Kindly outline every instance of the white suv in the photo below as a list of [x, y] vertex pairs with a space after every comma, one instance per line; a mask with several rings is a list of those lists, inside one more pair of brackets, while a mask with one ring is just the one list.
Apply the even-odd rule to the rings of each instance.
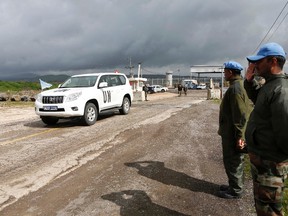
[[48, 125], [52, 125], [57, 123], [59, 119], [64, 118], [81, 117], [81, 119], [85, 125], [91, 125], [95, 124], [99, 113], [113, 109], [118, 109], [122, 115], [128, 114], [133, 98], [133, 91], [125, 74], [117, 73], [95, 73], [93, 74], [87, 74], [75, 75], [71, 77], [58, 87], [58, 88], [45, 91], [38, 94], [35, 103], [35, 110], [37, 115], [39, 115], [43, 122]]
[[163, 85], [151, 85], [152, 88], [154, 92], [164, 92], [168, 91], [168, 88], [166, 87], [161, 86]]

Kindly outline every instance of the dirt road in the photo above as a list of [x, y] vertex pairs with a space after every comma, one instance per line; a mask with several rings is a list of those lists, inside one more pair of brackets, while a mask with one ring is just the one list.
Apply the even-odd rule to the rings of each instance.
[[0, 215], [61, 215], [101, 215], [106, 216], [119, 215], [123, 216], [140, 215], [203, 215], [220, 216], [231, 215], [240, 216], [255, 215], [252, 201], [251, 182], [247, 180], [245, 195], [241, 200], [225, 200], [216, 196], [219, 184], [223, 184], [227, 181], [222, 162], [220, 138], [217, 134], [219, 104], [206, 100], [206, 91], [189, 91], [187, 96], [178, 97], [174, 94], [170, 93], [154, 96], [150, 95], [149, 101], [138, 102], [134, 103], [130, 113], [124, 116], [116, 112], [101, 115], [96, 124], [90, 127], [84, 127], [76, 121], [62, 121], [55, 127], [46, 127], [35, 114], [33, 108], [11, 108], [7, 110], [1, 107], [0, 134]]

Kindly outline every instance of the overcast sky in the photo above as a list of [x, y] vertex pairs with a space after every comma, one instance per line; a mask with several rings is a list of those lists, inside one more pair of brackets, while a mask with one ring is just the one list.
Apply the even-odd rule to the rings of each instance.
[[[81, 0], [0, 0], [0, 7], [0, 76], [12, 75], [16, 76], [21, 73], [35, 73], [41, 75], [55, 73], [74, 74], [86, 72], [112, 71], [116, 69], [127, 74], [129, 70], [125, 68], [129, 63], [130, 57], [136, 73], [138, 63], [142, 62], [144, 74], [162, 73], [180, 70], [181, 74], [189, 74], [191, 65], [221, 65], [228, 60], [234, 60], [240, 62], [245, 68], [247, 64], [245, 56], [252, 54], [268, 31], [288, 0], [243, 0], [239, 1], [221, 0]], [[288, 51], [288, 39], [287, 17], [273, 35], [269, 34], [270, 42], [278, 42]], [[288, 12], [288, 7], [286, 7], [271, 33], [273, 33], [280, 22]]]

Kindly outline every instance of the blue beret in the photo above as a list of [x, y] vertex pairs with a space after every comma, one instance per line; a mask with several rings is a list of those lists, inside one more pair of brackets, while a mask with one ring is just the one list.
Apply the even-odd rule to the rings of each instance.
[[241, 70], [239, 71], [243, 70], [243, 67], [238, 63], [234, 61], [227, 61], [229, 62], [225, 62], [224, 65], [224, 69], [239, 70]]
[[281, 56], [285, 58], [286, 60], [286, 54], [284, 50], [279, 44], [275, 43], [267, 43], [262, 46], [258, 52], [257, 55], [251, 56], [246, 57], [248, 61], [255, 62], [260, 60], [268, 56]]

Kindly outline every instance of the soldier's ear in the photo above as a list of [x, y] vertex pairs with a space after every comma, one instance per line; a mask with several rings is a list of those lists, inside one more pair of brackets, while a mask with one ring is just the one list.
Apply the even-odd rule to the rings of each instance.
[[234, 72], [233, 71], [229, 69], [229, 75], [234, 75]]

